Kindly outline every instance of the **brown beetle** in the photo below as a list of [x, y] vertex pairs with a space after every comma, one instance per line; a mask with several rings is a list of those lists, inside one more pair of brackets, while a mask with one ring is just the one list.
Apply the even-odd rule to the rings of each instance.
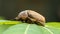
[[26, 10], [21, 12], [18, 14], [18, 16], [14, 19], [18, 20], [27, 21], [31, 20], [29, 21], [35, 22], [37, 22], [35, 23], [43, 26], [45, 26], [45, 17], [44, 17], [40, 14], [32, 10]]

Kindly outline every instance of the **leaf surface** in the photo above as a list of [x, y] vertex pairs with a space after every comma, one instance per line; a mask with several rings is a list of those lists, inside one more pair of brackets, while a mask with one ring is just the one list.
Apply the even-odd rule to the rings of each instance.
[[2, 33], [5, 34], [60, 34], [60, 29], [58, 29], [47, 27], [47, 29], [44, 28], [44, 27], [33, 24], [19, 24], [15, 25], [11, 27], [4, 32]]

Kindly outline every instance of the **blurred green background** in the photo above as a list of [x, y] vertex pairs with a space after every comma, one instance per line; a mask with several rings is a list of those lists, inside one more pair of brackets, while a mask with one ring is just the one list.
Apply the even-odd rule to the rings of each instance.
[[46, 21], [49, 22], [55, 21], [59, 22], [60, 20], [60, 0], [0, 0], [0, 16], [1, 16], [7, 19], [12, 19], [16, 17], [20, 11], [29, 9], [34, 10], [40, 13], [44, 16], [46, 17]]

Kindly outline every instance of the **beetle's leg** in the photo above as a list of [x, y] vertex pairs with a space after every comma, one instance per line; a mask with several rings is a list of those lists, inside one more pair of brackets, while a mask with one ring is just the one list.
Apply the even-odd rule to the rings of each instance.
[[27, 18], [33, 23], [37, 20], [29, 17]]

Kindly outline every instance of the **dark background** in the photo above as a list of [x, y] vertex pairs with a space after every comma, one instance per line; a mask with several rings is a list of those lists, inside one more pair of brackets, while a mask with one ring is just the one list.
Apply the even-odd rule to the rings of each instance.
[[2, 16], [6, 18], [7, 19], [12, 19], [16, 17], [20, 11], [27, 10], [27, 9], [34, 10], [40, 13], [44, 16], [46, 17], [46, 21], [48, 22], [48, 21], [52, 22], [50, 21], [60, 21], [60, 1], [58, 0], [0, 0], [0, 16]]

